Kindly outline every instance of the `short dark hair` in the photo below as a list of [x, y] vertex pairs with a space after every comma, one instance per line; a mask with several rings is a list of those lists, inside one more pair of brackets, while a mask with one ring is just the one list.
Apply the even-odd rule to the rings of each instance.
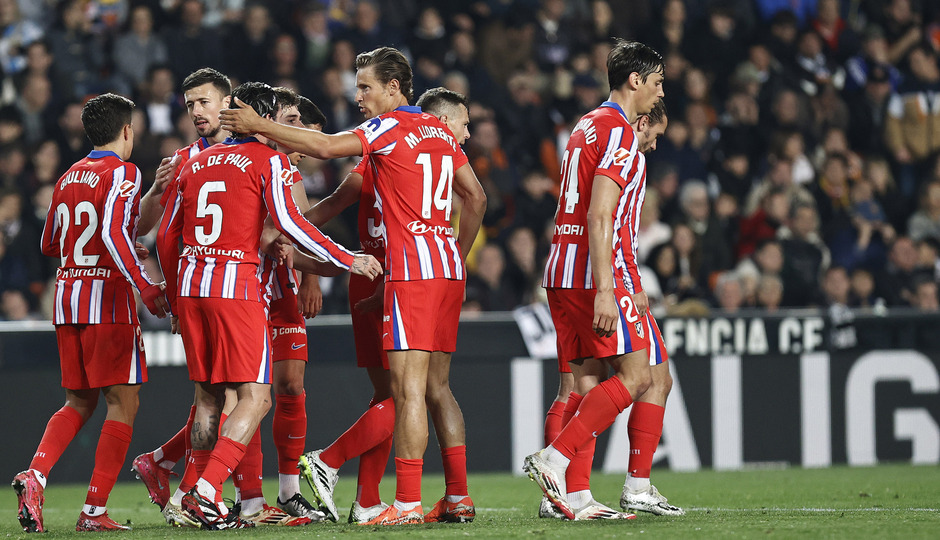
[[355, 65], [358, 70], [368, 67], [372, 67], [377, 80], [383, 84], [387, 84], [394, 79], [399, 81], [401, 92], [409, 102], [413, 99], [413, 75], [411, 67], [406, 57], [397, 49], [390, 47], [380, 47], [371, 51], [357, 54]]
[[443, 113], [443, 109], [447, 107], [456, 107], [462, 104], [469, 112], [469, 101], [463, 94], [441, 87], [437, 87], [425, 91], [419, 98], [416, 105], [420, 107], [425, 111], [437, 116]]
[[211, 84], [219, 90], [223, 97], [230, 95], [232, 91], [231, 81], [227, 76], [212, 68], [207, 67], [196, 70], [185, 78], [182, 85], [183, 93], [189, 90], [205, 84]]
[[647, 114], [650, 126], [661, 124], [667, 119], [667, 110], [664, 101], [660, 98], [656, 103], [651, 111]]
[[280, 86], [273, 88], [275, 95], [277, 108], [279, 111], [289, 107], [295, 107], [299, 106], [299, 94], [288, 87]]
[[[247, 82], [241, 84], [233, 90], [232, 95], [233, 99], [231, 105], [234, 109], [239, 107], [234, 100], [236, 98], [252, 108], [258, 115], [272, 117], [276, 114], [277, 110], [276, 94], [273, 88], [266, 83], [258, 82]], [[233, 138], [244, 138], [247, 134], [241, 134], [233, 133]]]
[[135, 107], [134, 102], [124, 97], [111, 93], [106, 93], [93, 98], [86, 103], [82, 109], [81, 119], [87, 137], [94, 146], [104, 146], [116, 140], [124, 126], [132, 123], [132, 112]]
[[650, 74], [664, 71], [664, 62], [662, 56], [652, 48], [640, 42], [617, 39], [607, 58], [608, 80], [611, 89], [619, 89], [627, 82], [631, 73], [637, 72], [644, 84]]
[[301, 116], [301, 123], [306, 126], [314, 124], [321, 126], [321, 129], [326, 127], [327, 119], [325, 115], [313, 101], [303, 96], [299, 96], [299, 101], [298, 110]]

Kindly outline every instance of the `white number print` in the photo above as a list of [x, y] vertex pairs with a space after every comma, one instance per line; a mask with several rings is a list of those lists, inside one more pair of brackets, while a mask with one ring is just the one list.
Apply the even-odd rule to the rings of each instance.
[[563, 175], [562, 181], [563, 191], [562, 195], [564, 202], [565, 213], [573, 213], [580, 198], [578, 191], [578, 170], [581, 148], [579, 147], [574, 149], [573, 153], [569, 157], [569, 151], [566, 150], [563, 157], [562, 169]]
[[620, 303], [621, 307], [627, 310], [625, 317], [628, 322], [633, 323], [639, 320], [639, 314], [631, 297], [628, 293], [620, 299]]
[[[96, 235], [99, 223], [96, 209], [90, 201], [80, 201], [75, 208], [75, 226], [82, 226], [82, 214], [87, 215], [87, 224], [75, 243], [72, 254], [75, 265], [88, 267], [95, 266], [100, 259], [100, 255], [85, 254], [85, 248], [90, 240]], [[68, 230], [71, 223], [71, 218], [69, 206], [63, 202], [56, 207], [56, 212], [61, 226], [60, 241], [60, 251], [62, 255], [62, 265], [67, 264], [65, 246], [65, 242]]]
[[226, 192], [226, 184], [222, 181], [210, 181], [202, 185], [199, 192], [197, 202], [197, 218], [211, 217], [211, 226], [207, 235], [204, 225], [197, 225], [194, 230], [197, 241], [204, 246], [213, 244], [220, 237], [222, 230], [222, 209], [218, 204], [212, 203], [208, 203], [208, 197], [210, 193], [221, 192]]
[[415, 162], [423, 167], [423, 176], [422, 217], [430, 220], [432, 209], [432, 197], [434, 208], [444, 211], [444, 219], [449, 222], [452, 206], [452, 185], [454, 174], [453, 158], [450, 154], [442, 156], [440, 176], [436, 188], [432, 186], [433, 180], [433, 171], [430, 153], [420, 153]]

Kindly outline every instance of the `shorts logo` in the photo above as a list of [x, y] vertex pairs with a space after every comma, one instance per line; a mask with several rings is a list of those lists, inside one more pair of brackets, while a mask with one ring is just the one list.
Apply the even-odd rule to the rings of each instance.
[[636, 322], [635, 325], [636, 330], [639, 337], [642, 338], [644, 337], [644, 333], [643, 324], [640, 322]]
[[614, 153], [614, 160], [613, 162], [615, 166], [622, 166], [626, 165], [631, 155], [629, 151], [623, 148], [618, 148]]
[[302, 344], [292, 344], [291, 347], [292, 350], [298, 350], [304, 347], [306, 345]]

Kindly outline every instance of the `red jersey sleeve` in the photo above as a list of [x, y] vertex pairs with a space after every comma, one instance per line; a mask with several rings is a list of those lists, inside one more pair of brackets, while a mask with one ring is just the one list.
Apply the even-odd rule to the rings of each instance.
[[271, 157], [268, 163], [270, 168], [263, 176], [265, 205], [274, 222], [276, 228], [318, 257], [344, 269], [349, 269], [355, 259], [353, 254], [321, 233], [319, 229], [306, 220], [299, 211], [292, 197], [291, 187], [296, 178], [285, 155], [279, 154]]
[[41, 250], [44, 255], [52, 257], [61, 257], [61, 252], [58, 234], [58, 221], [56, 218], [56, 209], [54, 199], [52, 204], [51, 204], [46, 217], [41, 243]]
[[[182, 201], [179, 191], [179, 184], [175, 180], [172, 185], [172, 198], [170, 204], [166, 205], [157, 233], [156, 244], [158, 258], [165, 281], [165, 292], [170, 304], [172, 313], [176, 313], [176, 302], [178, 294], [179, 245], [182, 234], [182, 221], [180, 212]], [[170, 193], [171, 187], [168, 187], [165, 193]]]
[[139, 211], [141, 179], [139, 170], [132, 164], [126, 163], [113, 170], [112, 184], [107, 196], [101, 229], [102, 239], [108, 251], [120, 272], [140, 291], [153, 284], [135, 250], [137, 220]]
[[609, 177], [616, 182], [621, 189], [625, 187], [631, 177], [635, 174], [637, 165], [638, 143], [633, 129], [625, 120], [621, 122], [610, 122], [598, 123], [596, 146], [600, 159], [595, 174]]

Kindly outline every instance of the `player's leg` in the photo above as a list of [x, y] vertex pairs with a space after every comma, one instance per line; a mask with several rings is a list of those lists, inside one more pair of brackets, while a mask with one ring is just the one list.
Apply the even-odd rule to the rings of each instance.
[[650, 360], [651, 385], [636, 401], [633, 405], [628, 423], [628, 433], [631, 451], [629, 458], [628, 471], [621, 497], [621, 507], [625, 510], [629, 509], [645, 511], [658, 515], [684, 515], [684, 510], [669, 503], [650, 482], [650, 475], [653, 457], [662, 433], [666, 402], [673, 385], [673, 380], [670, 373], [667, 353], [657, 323], [649, 313], [646, 317], [651, 342]]
[[99, 390], [94, 389], [66, 390], [66, 402], [49, 420], [37, 449], [29, 465], [28, 469], [17, 474], [11, 483], [18, 497], [18, 518], [25, 532], [44, 532], [42, 509], [44, 501], [44, 490], [50, 470], [57, 462], [69, 444], [94, 411], [98, 402]]
[[571, 368], [567, 366], [566, 362], [567, 371], [559, 371], [559, 381], [558, 390], [555, 399], [546, 414], [544, 426], [544, 445], [548, 446], [560, 432], [563, 426], [562, 419], [565, 408], [569, 395], [574, 389], [574, 377], [571, 372]]
[[[293, 516], [300, 517], [304, 516], [317, 520], [323, 517], [300, 493], [299, 476], [297, 464], [305, 446], [307, 423], [304, 378], [306, 364], [305, 360], [285, 358], [273, 363], [273, 375], [275, 399], [275, 410], [273, 420], [273, 440], [278, 453], [279, 492], [277, 499], [277, 507]], [[302, 347], [302, 351], [306, 353], [308, 348]]]
[[115, 385], [101, 389], [107, 405], [107, 415], [101, 431], [95, 456], [95, 464], [83, 509], [76, 526], [77, 531], [87, 531], [126, 530], [130, 528], [119, 524], [108, 517], [106, 508], [109, 495], [117, 479], [118, 474], [124, 462], [133, 432], [133, 424], [139, 405], [138, 397], [140, 385]]
[[359, 456], [356, 499], [350, 509], [349, 523], [362, 523], [373, 519], [389, 506], [381, 501], [379, 486], [386, 469], [393, 442], [394, 416], [394, 404], [391, 398], [390, 376], [384, 351], [379, 350], [375, 353], [384, 359], [381, 365], [369, 365], [366, 369], [374, 391], [370, 404], [370, 408], [380, 405], [389, 411], [384, 430], [388, 435], [378, 444]]
[[426, 401], [440, 446], [445, 478], [445, 494], [425, 517], [425, 522], [469, 522], [475, 518], [475, 508], [468, 492], [467, 481], [465, 424], [463, 414], [451, 390], [449, 376], [450, 372], [451, 354], [439, 351], [431, 353], [428, 373]]
[[151, 502], [158, 505], [162, 511], [170, 497], [169, 477], [177, 474], [171, 470], [179, 460], [187, 458], [191, 451], [190, 432], [195, 411], [195, 405], [192, 405], [186, 423], [173, 437], [156, 449], [137, 456], [132, 463], [132, 470], [144, 484], [148, 491]]

